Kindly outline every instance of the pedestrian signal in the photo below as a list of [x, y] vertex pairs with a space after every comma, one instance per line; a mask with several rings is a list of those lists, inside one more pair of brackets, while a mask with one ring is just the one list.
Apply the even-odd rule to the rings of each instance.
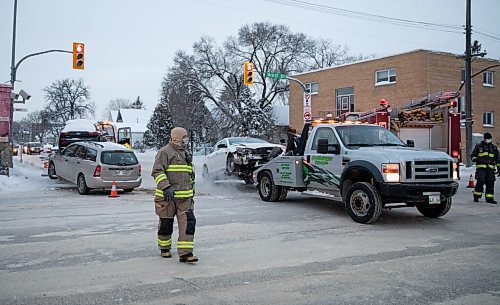
[[244, 65], [244, 84], [247, 85], [253, 85], [254, 81], [254, 74], [253, 76], [254, 71], [254, 67], [253, 63], [249, 62], [245, 62]]
[[84, 69], [84, 50], [85, 48], [83, 43], [74, 42], [73, 45], [73, 69]]

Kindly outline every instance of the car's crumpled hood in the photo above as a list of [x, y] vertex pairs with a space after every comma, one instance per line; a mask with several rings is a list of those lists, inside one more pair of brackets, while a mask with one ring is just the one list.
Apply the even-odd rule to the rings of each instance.
[[283, 146], [277, 144], [267, 143], [239, 143], [241, 144], [231, 145], [234, 146], [236, 148], [244, 148], [255, 149], [269, 147], [279, 147], [283, 148]]

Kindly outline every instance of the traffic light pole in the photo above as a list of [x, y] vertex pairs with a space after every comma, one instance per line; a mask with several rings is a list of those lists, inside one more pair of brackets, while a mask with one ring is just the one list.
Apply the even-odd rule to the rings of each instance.
[[305, 94], [306, 92], [307, 94], [307, 90], [304, 84], [304, 83], [297, 79], [292, 77], [287, 76], [287, 78], [285, 79], [291, 80], [297, 82], [303, 89]]

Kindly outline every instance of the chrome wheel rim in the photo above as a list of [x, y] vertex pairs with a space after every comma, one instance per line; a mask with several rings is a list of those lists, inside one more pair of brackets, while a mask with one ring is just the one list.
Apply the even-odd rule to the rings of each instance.
[[85, 181], [83, 176], [79, 176], [78, 181], [79, 181], [78, 186], [78, 190], [79, 188], [80, 192], [84, 192], [85, 186]]
[[350, 198], [350, 205], [351, 209], [355, 215], [361, 217], [366, 216], [369, 210], [370, 206], [370, 201], [368, 196], [364, 191], [360, 190], [355, 190], [357, 191], [354, 191]]
[[268, 177], [262, 177], [260, 183], [260, 189], [263, 196], [266, 197], [270, 194], [271, 185], [270, 181]]

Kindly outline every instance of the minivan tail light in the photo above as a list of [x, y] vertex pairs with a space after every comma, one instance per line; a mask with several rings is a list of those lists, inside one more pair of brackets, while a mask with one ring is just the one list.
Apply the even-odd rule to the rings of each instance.
[[143, 165], [139, 164], [139, 176], [141, 176], [142, 170], [142, 166]]
[[101, 166], [99, 165], [97, 165], [94, 172], [93, 177], [100, 177], [101, 173]]

